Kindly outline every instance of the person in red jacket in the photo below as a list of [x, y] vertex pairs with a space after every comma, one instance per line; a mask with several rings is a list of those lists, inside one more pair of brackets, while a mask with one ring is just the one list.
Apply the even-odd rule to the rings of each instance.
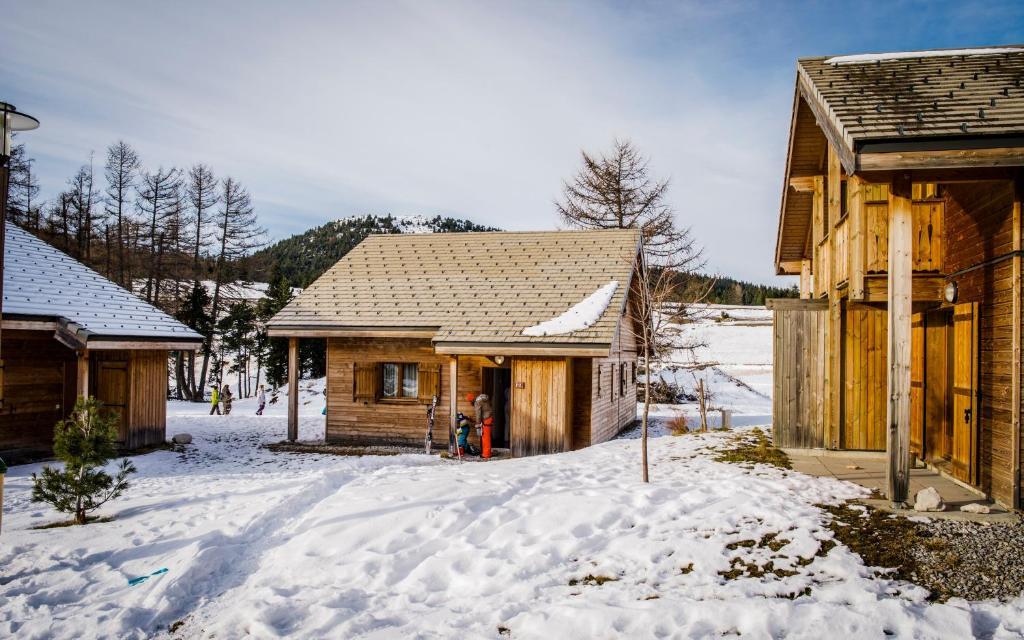
[[466, 399], [473, 403], [477, 431], [481, 438], [481, 457], [488, 460], [491, 456], [491, 438], [493, 426], [493, 409], [489, 397], [482, 393], [474, 397], [471, 395]]

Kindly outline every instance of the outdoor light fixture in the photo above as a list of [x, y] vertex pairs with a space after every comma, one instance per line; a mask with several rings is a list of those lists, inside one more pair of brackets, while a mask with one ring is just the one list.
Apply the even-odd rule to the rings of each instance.
[[498, 365], [504, 364], [503, 363], [506, 358], [502, 355], [498, 355], [493, 357], [493, 361]]
[[951, 280], [945, 285], [944, 290], [944, 299], [949, 303], [955, 303], [958, 298], [958, 286], [956, 282]]
[[[0, 101], [0, 134], [2, 134], [2, 150], [0, 150], [0, 161], [5, 167], [11, 152], [11, 134], [15, 132], [33, 130], [39, 126], [39, 121], [35, 118], [26, 114], [18, 112], [14, 106]], [[6, 193], [0, 194], [6, 201]]]

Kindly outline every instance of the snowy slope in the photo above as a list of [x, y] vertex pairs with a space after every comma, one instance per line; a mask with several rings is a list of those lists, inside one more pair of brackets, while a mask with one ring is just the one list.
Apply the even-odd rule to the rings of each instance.
[[[765, 467], [752, 468], [714, 462], [710, 456], [730, 435], [656, 436], [651, 440], [652, 484], [638, 482], [638, 439], [628, 437], [572, 453], [487, 463], [447, 463], [428, 456], [356, 457], [271, 453], [256, 444], [283, 438], [286, 422], [279, 416], [257, 418], [237, 410], [231, 417], [171, 415], [172, 431], [191, 430], [197, 441], [183, 453], [159, 452], [134, 458], [140, 472], [128, 496], [104, 510], [114, 521], [64, 529], [33, 530], [28, 527], [55, 519], [55, 514], [28, 502], [30, 467], [14, 468], [8, 479], [8, 508], [0, 555], [0, 635], [33, 638], [148, 638], [181, 621], [173, 637], [495, 638], [503, 627], [515, 638], [676, 637], [730, 636], [819, 638], [825, 627], [837, 637], [862, 636], [968, 637], [975, 632], [1019, 633], [1024, 623], [1024, 602], [930, 605], [920, 588], [874, 577], [856, 556], [839, 546], [818, 557], [821, 541], [832, 538], [816, 505], [860, 495], [857, 486]], [[726, 579], [719, 574], [737, 557], [795, 571], [793, 576]], [[788, 541], [779, 551], [728, 546], [772, 533]], [[322, 420], [310, 415], [302, 420], [301, 437], [317, 437]], [[165, 567], [169, 571], [135, 587], [127, 580]], [[587, 576], [614, 578], [600, 586]]]

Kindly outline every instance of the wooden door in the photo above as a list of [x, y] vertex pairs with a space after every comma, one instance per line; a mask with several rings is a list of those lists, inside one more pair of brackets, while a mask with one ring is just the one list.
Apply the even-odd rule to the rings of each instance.
[[101, 361], [96, 364], [96, 397], [103, 405], [104, 410], [110, 411], [116, 415], [118, 420], [118, 441], [123, 444], [127, 442], [128, 435], [127, 430], [128, 378], [128, 363], [123, 361]]
[[910, 451], [920, 458], [924, 458], [923, 444], [924, 440], [925, 398], [925, 314], [916, 312], [912, 315], [911, 334], [911, 370], [910, 413], [911, 424], [910, 435]]
[[514, 358], [512, 364], [511, 424], [510, 443], [513, 456], [517, 457], [566, 451], [572, 449], [571, 402], [571, 362], [564, 358]]
[[949, 460], [952, 436], [951, 362], [952, 328], [952, 309], [939, 309], [927, 312], [925, 326], [925, 386], [924, 451], [925, 459], [934, 461]]
[[953, 320], [953, 432], [951, 458], [951, 469], [955, 477], [970, 483], [977, 483], [976, 449], [978, 417], [977, 394], [978, 364], [978, 314], [977, 303], [964, 303], [955, 305]]

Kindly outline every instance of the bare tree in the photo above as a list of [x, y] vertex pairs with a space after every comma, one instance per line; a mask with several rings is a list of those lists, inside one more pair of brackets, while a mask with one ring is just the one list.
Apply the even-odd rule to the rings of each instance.
[[94, 186], [94, 176], [92, 160], [88, 164], [81, 166], [74, 176], [68, 182], [70, 188], [68, 192], [70, 211], [73, 217], [73, 225], [75, 236], [75, 257], [86, 262], [90, 262], [94, 230], [94, 207], [97, 195]]
[[638, 317], [632, 330], [636, 333], [644, 375], [644, 405], [641, 421], [641, 461], [643, 482], [649, 481], [647, 444], [653, 368], [664, 355], [680, 347], [672, 326], [689, 314], [688, 305], [705, 300], [713, 284], [705, 289], [697, 287], [695, 275], [704, 265], [702, 250], [693, 239], [688, 228], [677, 226], [673, 209], [666, 200], [669, 180], [654, 180], [650, 177], [649, 162], [628, 140], [615, 140], [611, 152], [606, 155], [596, 155], [582, 151], [582, 169], [573, 179], [564, 183], [563, 198], [556, 206], [563, 222], [570, 226], [584, 229], [635, 228], [640, 230], [642, 241], [640, 255], [627, 257], [636, 260], [638, 277], [633, 280], [631, 293], [634, 311]]
[[167, 169], [160, 167], [156, 171], [143, 173], [141, 183], [138, 189], [138, 205], [146, 220], [147, 249], [149, 253], [147, 275], [144, 291], [146, 302], [155, 303], [159, 297], [160, 282], [163, 276], [162, 265], [162, 254], [165, 248], [166, 231], [165, 222], [180, 208], [181, 188], [181, 180], [180, 171], [174, 167]]
[[211, 168], [202, 164], [196, 164], [189, 170], [186, 191], [187, 198], [191, 207], [193, 231], [192, 264], [194, 283], [198, 284], [201, 279], [200, 260], [210, 243], [210, 230], [209, 232], [211, 210], [219, 201], [220, 197], [218, 192], [219, 184]]
[[[223, 291], [230, 275], [230, 269], [233, 264], [262, 245], [266, 231], [259, 226], [249, 193], [242, 185], [231, 177], [221, 180], [220, 210], [215, 221], [213, 235], [215, 244], [216, 256], [213, 275], [214, 285], [211, 304], [210, 316], [216, 324], [223, 300]], [[203, 346], [203, 360], [201, 368], [198, 389], [204, 389], [212, 350], [213, 331], [209, 333]]]
[[9, 191], [6, 215], [7, 219], [27, 229], [38, 230], [40, 223], [40, 213], [41, 203], [36, 201], [40, 189], [38, 178], [33, 172], [34, 159], [28, 157], [23, 144], [13, 146], [8, 162], [9, 174]]
[[108, 221], [108, 227], [113, 227], [109, 237], [107, 253], [111, 262], [112, 272], [108, 275], [113, 276], [116, 282], [124, 287], [131, 288], [128, 276], [127, 261], [129, 225], [130, 221], [129, 196], [134, 190], [136, 177], [140, 167], [140, 162], [136, 152], [126, 141], [122, 140], [108, 147], [105, 169], [105, 177], [107, 182], [105, 209]]

